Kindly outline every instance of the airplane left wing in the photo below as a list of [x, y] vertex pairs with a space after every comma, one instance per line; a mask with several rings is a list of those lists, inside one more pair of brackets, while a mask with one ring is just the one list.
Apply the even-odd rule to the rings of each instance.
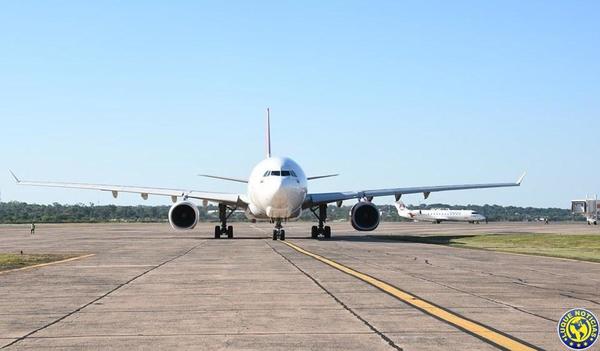
[[329, 193], [320, 193], [308, 194], [302, 208], [309, 208], [317, 205], [342, 201], [352, 199], [366, 199], [370, 200], [375, 197], [394, 195], [397, 201], [402, 195], [406, 194], [423, 193], [425, 198], [428, 198], [431, 192], [459, 190], [488, 188], [509, 187], [520, 186], [525, 175], [524, 173], [515, 183], [495, 183], [475, 184], [453, 185], [432, 186], [418, 187], [398, 188], [382, 189], [358, 191], [335, 192]]
[[106, 191], [111, 193], [116, 198], [120, 192], [132, 193], [136, 193], [141, 195], [143, 199], [147, 199], [148, 195], [169, 196], [174, 203], [178, 198], [191, 198], [232, 205], [240, 207], [244, 207], [248, 204], [243, 195], [226, 193], [209, 192], [190, 190], [146, 187], [99, 184], [77, 183], [56, 182], [34, 181], [28, 181], [20, 180], [11, 170], [10, 172], [18, 185], [67, 188], [94, 190]]

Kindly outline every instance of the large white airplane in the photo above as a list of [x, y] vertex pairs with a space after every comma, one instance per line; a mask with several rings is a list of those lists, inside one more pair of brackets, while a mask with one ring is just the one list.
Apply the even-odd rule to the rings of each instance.
[[484, 216], [473, 210], [458, 210], [442, 209], [420, 210], [409, 210], [401, 201], [397, 201], [395, 205], [397, 209], [399, 216], [415, 221], [423, 221], [427, 222], [440, 223], [443, 221], [451, 221], [462, 222], [477, 223], [487, 220]]
[[173, 204], [169, 211], [168, 218], [172, 228], [179, 230], [193, 229], [198, 222], [199, 214], [197, 205], [191, 199], [202, 200], [204, 205], [209, 202], [218, 204], [221, 226], [215, 226], [214, 237], [219, 238], [223, 235], [233, 238], [233, 226], [227, 226], [227, 219], [237, 210], [244, 210], [247, 218], [253, 220], [268, 220], [275, 225], [272, 234], [273, 240], [285, 240], [285, 233], [281, 222], [297, 219], [305, 209], [311, 210], [319, 224], [311, 227], [311, 238], [316, 238], [321, 235], [329, 239], [331, 235], [331, 228], [325, 225], [327, 218], [327, 205], [334, 202], [340, 207], [345, 200], [357, 200], [350, 213], [352, 227], [359, 231], [371, 231], [379, 227], [380, 213], [372, 201], [375, 197], [394, 195], [397, 201], [403, 194], [423, 193], [426, 199], [432, 192], [484, 188], [511, 187], [520, 185], [524, 175], [513, 183], [498, 183], [430, 186], [319, 193], [309, 193], [308, 188], [308, 181], [321, 178], [336, 176], [335, 174], [307, 177], [301, 167], [289, 157], [272, 157], [271, 152], [270, 129], [270, 114], [267, 108], [266, 142], [266, 157], [253, 168], [248, 179], [241, 179], [207, 175], [202, 176], [237, 182], [247, 183], [247, 194], [241, 194], [208, 192], [192, 190], [97, 184], [36, 181], [22, 181], [11, 171], [12, 176], [19, 185], [100, 190], [111, 192], [115, 199], [120, 192], [140, 194], [143, 199], [147, 199], [149, 195], [170, 196]]

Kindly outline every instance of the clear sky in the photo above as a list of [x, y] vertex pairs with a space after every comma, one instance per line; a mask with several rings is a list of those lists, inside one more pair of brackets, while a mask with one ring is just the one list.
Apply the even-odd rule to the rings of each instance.
[[[0, 7], [0, 186], [2, 201], [16, 200], [41, 203], [170, 204], [170, 199], [156, 197], [144, 202], [139, 196], [123, 194], [115, 201], [108, 192], [15, 187], [7, 169], [11, 168], [23, 179], [108, 183], [245, 192], [241, 184], [198, 178], [198, 172], [245, 178], [253, 165], [264, 157], [264, 109], [271, 106], [274, 154], [291, 156], [311, 175], [339, 172], [341, 177], [312, 181], [309, 192], [371, 188], [515, 180], [524, 169], [529, 172], [521, 188], [453, 192], [432, 194], [429, 202], [465, 203], [569, 207], [570, 200], [600, 191], [598, 156], [600, 149], [600, 1], [279, 1], [6, 1]], [[422, 203], [421, 195], [405, 196], [408, 203]]]

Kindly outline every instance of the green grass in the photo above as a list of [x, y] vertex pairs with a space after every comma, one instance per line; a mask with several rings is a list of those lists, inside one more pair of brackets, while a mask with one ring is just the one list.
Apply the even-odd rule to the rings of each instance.
[[0, 253], [0, 271], [10, 270], [40, 264], [58, 261], [70, 258], [76, 255], [43, 254], [6, 254]]
[[451, 236], [378, 236], [382, 239], [386, 239], [442, 245], [465, 248], [489, 250], [516, 253], [564, 258], [586, 261], [600, 262], [600, 235], [576, 235], [554, 234], [522, 233], [511, 233], [509, 234], [495, 234]]

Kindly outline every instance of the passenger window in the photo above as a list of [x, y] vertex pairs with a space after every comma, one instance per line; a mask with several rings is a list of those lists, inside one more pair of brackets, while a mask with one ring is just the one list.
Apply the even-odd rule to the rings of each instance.
[[271, 171], [271, 175], [274, 176], [280, 176], [280, 171]]

